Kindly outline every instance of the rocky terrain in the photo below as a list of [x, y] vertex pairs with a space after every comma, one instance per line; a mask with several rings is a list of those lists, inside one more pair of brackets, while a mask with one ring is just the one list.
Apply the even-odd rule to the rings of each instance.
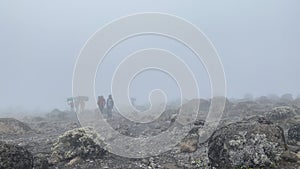
[[[116, 155], [109, 151], [109, 145], [102, 139], [101, 134], [96, 132], [91, 128], [80, 125], [75, 113], [56, 109], [49, 113], [42, 116], [29, 116], [16, 119], [7, 117], [0, 118], [0, 169], [64, 169], [77, 169], [120, 168], [137, 168], [148, 169], [163, 168], [167, 169], [198, 168], [210, 169], [214, 168], [227, 169], [234, 168], [238, 169], [261, 168], [300, 169], [300, 103], [299, 99], [261, 97], [254, 100], [231, 100], [227, 99], [224, 113], [218, 127], [208, 139], [204, 141], [200, 139], [205, 133], [203, 129], [206, 115], [209, 110], [210, 100], [201, 99], [199, 115], [194, 123], [185, 127], [183, 131], [186, 131], [181, 142], [171, 149], [156, 156], [143, 158], [127, 158]], [[176, 124], [178, 109], [169, 109], [162, 114], [160, 118], [150, 123], [145, 124], [130, 122], [115, 111], [112, 119], [107, 120], [112, 127], [120, 133], [135, 138], [141, 137], [154, 136], [169, 129]], [[84, 112], [94, 115], [97, 111]], [[192, 100], [188, 105], [198, 101]]]

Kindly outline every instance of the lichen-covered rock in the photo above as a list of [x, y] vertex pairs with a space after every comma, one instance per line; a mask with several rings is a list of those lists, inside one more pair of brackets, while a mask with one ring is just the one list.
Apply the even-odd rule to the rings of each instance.
[[57, 142], [53, 144], [52, 150], [52, 154], [49, 162], [54, 164], [62, 161], [66, 161], [74, 159], [76, 157], [80, 157], [83, 159], [95, 158], [99, 158], [103, 156], [105, 152], [104, 148], [103, 150], [104, 145], [102, 141], [101, 143], [97, 134], [92, 130], [88, 128], [80, 128], [72, 130], [66, 132], [61, 136], [59, 137]]
[[288, 131], [288, 140], [289, 144], [295, 145], [299, 145], [300, 147], [300, 123], [298, 124], [297, 124], [291, 127]]
[[212, 166], [218, 168], [224, 168], [247, 167], [269, 167], [276, 164], [276, 162], [280, 160], [280, 156], [286, 149], [285, 139], [284, 138], [283, 131], [280, 127], [273, 124], [267, 123], [260, 119], [259, 121], [252, 119], [247, 121], [243, 122], [234, 123], [224, 127], [214, 132], [210, 138], [208, 142], [208, 155]]
[[29, 132], [33, 132], [33, 131], [29, 126], [22, 122], [18, 120], [11, 118], [0, 118], [0, 134], [7, 134], [14, 135], [21, 134], [25, 134]]
[[33, 165], [33, 157], [31, 153], [27, 150], [25, 148], [14, 145], [8, 144], [0, 141], [0, 169], [32, 169]]
[[272, 112], [271, 112], [266, 115], [267, 119], [274, 121], [283, 120], [293, 117], [296, 115], [296, 110], [290, 107], [286, 106], [281, 106], [279, 107], [275, 107]]

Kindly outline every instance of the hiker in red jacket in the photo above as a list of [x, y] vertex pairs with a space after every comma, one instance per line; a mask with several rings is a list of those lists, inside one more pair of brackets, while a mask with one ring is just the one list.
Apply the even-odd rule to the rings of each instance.
[[98, 100], [97, 103], [99, 108], [101, 112], [102, 114], [106, 103], [106, 101], [103, 96], [98, 96]]

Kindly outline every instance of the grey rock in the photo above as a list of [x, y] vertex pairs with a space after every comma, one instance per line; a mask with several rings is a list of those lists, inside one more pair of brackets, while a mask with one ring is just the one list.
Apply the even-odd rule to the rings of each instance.
[[208, 154], [212, 167], [221, 168], [248, 167], [269, 167], [275, 164], [280, 160], [280, 156], [286, 149], [286, 145], [283, 133], [283, 131], [280, 127], [273, 124], [265, 123], [261, 123], [256, 120], [252, 119], [252, 120], [234, 123], [224, 127], [214, 132], [210, 138], [208, 142]]
[[286, 161], [288, 162], [295, 163], [300, 159], [297, 157], [297, 154], [289, 151], [285, 151], [287, 152], [282, 153], [281, 158]]
[[81, 157], [75, 157], [75, 158], [71, 160], [68, 164], [65, 165], [69, 166], [73, 166], [83, 161]]
[[42, 154], [38, 154], [34, 156], [34, 165], [33, 169], [48, 169], [49, 167], [48, 161], [46, 157]]
[[299, 144], [300, 146], [300, 123], [298, 124], [297, 124], [291, 127], [288, 131], [288, 140], [289, 144], [295, 145]]
[[10, 134], [14, 135], [21, 134], [25, 134], [33, 131], [28, 125], [18, 120], [11, 118], [0, 118], [0, 134]]
[[0, 142], [0, 169], [32, 169], [33, 167], [33, 157], [31, 153], [27, 150], [25, 148], [14, 145], [9, 144], [2, 142]]
[[104, 147], [104, 143], [99, 140], [99, 136], [92, 130], [88, 128], [80, 128], [72, 130], [66, 132], [62, 135], [59, 138], [57, 142], [53, 144], [52, 150], [52, 154], [50, 159], [50, 163], [53, 164], [63, 161], [68, 161], [74, 159], [75, 157], [79, 157], [83, 159], [94, 158], [98, 158], [102, 157], [105, 153], [106, 151], [102, 148]]
[[196, 133], [191, 133], [187, 135], [180, 143], [180, 151], [186, 153], [191, 153], [196, 151], [198, 147], [198, 145], [199, 135]]
[[286, 106], [279, 106], [281, 107], [276, 107], [271, 111], [273, 112], [269, 112], [266, 116], [266, 118], [273, 121], [284, 120], [295, 116], [296, 114], [296, 110], [293, 108]]

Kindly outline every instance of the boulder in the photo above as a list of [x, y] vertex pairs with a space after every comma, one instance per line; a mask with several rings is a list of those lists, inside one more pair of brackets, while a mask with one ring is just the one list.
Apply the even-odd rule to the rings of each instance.
[[296, 98], [293, 102], [293, 105], [297, 107], [298, 108], [300, 108], [300, 98]]
[[0, 169], [32, 169], [33, 167], [33, 157], [31, 153], [27, 150], [25, 148], [14, 145], [9, 144], [0, 141]]
[[288, 143], [292, 145], [299, 145], [300, 147], [300, 123], [298, 124], [297, 124], [291, 127], [288, 131]]
[[[56, 121], [68, 121], [77, 122], [78, 120], [76, 112], [68, 111], [62, 111], [58, 109], [56, 109], [52, 110], [49, 114], [48, 112], [45, 116], [47, 120]], [[90, 114], [90, 112], [87, 113]]]
[[296, 114], [296, 110], [293, 108], [286, 106], [279, 106], [281, 107], [276, 107], [270, 112], [266, 115], [266, 118], [272, 121], [278, 121], [287, 119], [295, 116]]
[[205, 125], [205, 121], [203, 120], [196, 120], [194, 123], [192, 128], [188, 133], [181, 141], [179, 144], [180, 148], [180, 151], [184, 153], [191, 153], [195, 152], [198, 148], [199, 144], [199, 138], [202, 132], [201, 128]]
[[26, 124], [20, 121], [13, 118], [0, 118], [0, 135], [5, 134], [13, 135], [24, 134], [31, 132], [33, 132], [33, 130]]
[[228, 125], [217, 130], [211, 136], [208, 141], [208, 154], [210, 162], [212, 167], [221, 168], [251, 167], [269, 167], [274, 165], [280, 160], [280, 156], [286, 149], [286, 145], [284, 136], [283, 131], [280, 127], [260, 118], [258, 119], [250, 119], [246, 121], [239, 122]]
[[297, 155], [296, 153], [289, 151], [284, 151], [286, 152], [282, 153], [281, 158], [286, 162], [295, 163], [299, 161], [300, 161], [300, 159]]
[[99, 158], [103, 156], [105, 154], [105, 150], [103, 149], [104, 145], [104, 143], [100, 141], [99, 136], [92, 129], [88, 128], [76, 128], [78, 129], [71, 130], [66, 132], [58, 138], [57, 142], [53, 144], [52, 150], [51, 148], [52, 152], [50, 159], [50, 163], [53, 164], [64, 161], [69, 161], [75, 158], [79, 157], [83, 159]]
[[65, 120], [70, 119], [71, 114], [74, 114], [75, 116], [75, 113], [62, 111], [58, 109], [55, 109], [50, 112], [51, 113], [46, 114], [46, 116], [49, 120], [50, 119], [57, 121]]
[[186, 153], [191, 153], [196, 151], [198, 146], [198, 143], [199, 135], [195, 133], [192, 133], [190, 134], [183, 139], [180, 143], [180, 151]]

